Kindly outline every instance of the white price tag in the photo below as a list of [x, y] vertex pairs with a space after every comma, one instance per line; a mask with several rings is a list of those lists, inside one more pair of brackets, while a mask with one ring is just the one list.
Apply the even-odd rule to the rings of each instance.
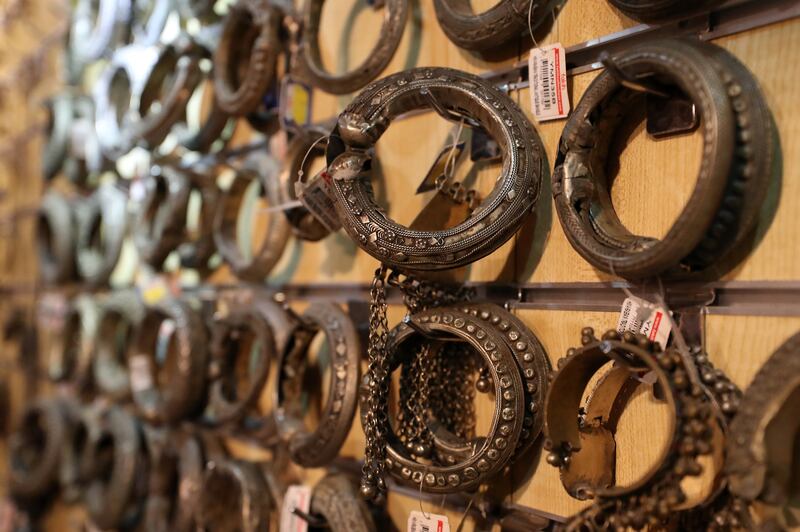
[[617, 331], [621, 333], [628, 331], [644, 334], [649, 339], [659, 344], [663, 349], [668, 341], [672, 325], [666, 310], [638, 297], [629, 297], [624, 300], [617, 326]]
[[311, 487], [303, 485], [291, 485], [286, 492], [281, 510], [280, 525], [280, 532], [307, 532], [308, 528], [308, 523], [301, 517], [292, 512], [297, 509], [307, 514], [310, 509]]
[[531, 107], [535, 118], [538, 122], [568, 117], [570, 106], [567, 85], [565, 51], [559, 42], [545, 47], [531, 49], [529, 57], [529, 79], [531, 99]]
[[408, 519], [407, 532], [450, 532], [450, 526], [447, 516], [429, 513], [425, 514], [419, 511], [412, 511]]
[[331, 177], [326, 170], [322, 170], [308, 185], [298, 182], [295, 183], [296, 195], [308, 211], [326, 228], [332, 232], [336, 232], [342, 227], [332, 199], [333, 194], [332, 189]]

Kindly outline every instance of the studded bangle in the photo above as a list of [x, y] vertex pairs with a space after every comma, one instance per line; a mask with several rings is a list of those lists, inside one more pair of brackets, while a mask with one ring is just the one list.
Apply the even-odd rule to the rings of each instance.
[[[466, 265], [494, 251], [510, 238], [533, 208], [540, 189], [544, 152], [540, 139], [519, 107], [506, 95], [486, 81], [474, 75], [446, 68], [418, 68], [395, 74], [373, 83], [361, 92], [339, 117], [338, 125], [329, 142], [327, 157], [329, 164], [326, 174], [331, 180], [336, 209], [343, 226], [354, 241], [366, 251], [387, 265], [403, 269], [438, 270]], [[367, 152], [385, 131], [397, 114], [431, 106], [454, 119], [476, 120], [496, 139], [503, 155], [503, 169], [495, 187], [465, 221], [450, 229], [433, 231], [419, 231], [400, 226], [389, 218], [376, 204], [369, 181], [369, 156]]]
[[[128, 354], [128, 369], [133, 400], [140, 415], [148, 421], [171, 423], [194, 414], [205, 394], [207, 365], [207, 335], [204, 324], [198, 313], [187, 302], [178, 300], [167, 300], [156, 305], [147, 307], [135, 334], [131, 349]], [[158, 348], [167, 350], [163, 364], [156, 363]]]
[[[638, 529], [659, 524], [668, 518], [686, 498], [679, 484], [682, 478], [701, 474], [697, 457], [711, 453], [713, 407], [703, 387], [689, 378], [693, 369], [685, 366], [684, 358], [674, 347], [663, 351], [644, 336], [627, 333], [621, 335], [613, 330], [604, 334], [602, 341], [595, 338], [591, 327], [582, 331], [582, 348], [568, 350], [568, 357], [560, 361], [558, 370], [551, 383], [546, 402], [546, 447], [550, 452], [547, 461], [560, 468], [566, 485], [576, 497], [594, 499], [594, 504], [572, 518], [567, 528], [572, 530], [622, 526]], [[655, 464], [636, 482], [626, 486], [609, 485], [613, 479], [613, 473], [596, 471], [576, 481], [581, 469], [596, 468], [598, 459], [607, 464], [614, 459], [604, 454], [604, 438], [584, 437], [594, 431], [592, 426], [581, 426], [576, 420], [583, 392], [593, 375], [611, 360], [631, 373], [652, 372], [669, 407], [674, 413], [669, 429], [670, 441]], [[606, 419], [605, 431], [616, 416], [613, 411], [620, 406], [614, 394], [601, 394], [594, 409]], [[615, 392], [622, 391], [626, 383], [623, 373], [615, 373], [602, 385]]]
[[304, 10], [304, 20], [299, 44], [293, 54], [292, 63], [292, 74], [325, 92], [336, 94], [349, 94], [361, 88], [374, 79], [386, 68], [400, 44], [408, 17], [409, 7], [409, 0], [386, 0], [383, 20], [380, 31], [380, 39], [364, 61], [359, 66], [344, 74], [332, 74], [326, 71], [322, 65], [321, 54], [319, 46], [319, 35], [322, 10], [325, 0], [306, 0]]
[[588, 88], [564, 129], [553, 177], [553, 194], [558, 215], [569, 241], [578, 252], [596, 268], [628, 278], [640, 278], [662, 274], [674, 276], [694, 272], [718, 264], [752, 232], [771, 177], [773, 154], [773, 128], [768, 110], [754, 78], [733, 56], [712, 44], [675, 39], [646, 44], [616, 56], [615, 63], [628, 77], [665, 80], [664, 91], [682, 91], [694, 104], [700, 117], [704, 143], [704, 153], [695, 188], [681, 214], [662, 240], [633, 235], [621, 223], [611, 205], [607, 180], [603, 170], [613, 132], [633, 102], [643, 97], [642, 93], [628, 88], [609, 71], [602, 72]]
[[517, 456], [523, 454], [540, 436], [544, 422], [543, 409], [548, 387], [551, 369], [550, 361], [541, 343], [528, 326], [510, 312], [497, 305], [485, 303], [468, 303], [461, 306], [461, 311], [477, 317], [493, 326], [504, 336], [504, 340], [513, 353], [522, 377], [525, 394], [525, 412], [522, 432], [515, 452]]
[[[512, 352], [501, 333], [479, 317], [463, 312], [456, 307], [440, 307], [411, 315], [409, 319], [413, 327], [405, 323], [398, 325], [390, 334], [386, 349], [388, 370], [386, 387], [392, 371], [402, 364], [410, 363], [408, 350], [403, 349], [403, 343], [410, 341], [419, 329], [430, 335], [451, 335], [468, 343], [480, 356], [488, 368], [495, 394], [495, 405], [494, 416], [489, 433], [479, 441], [475, 450], [459, 462], [445, 465], [431, 465], [417, 461], [416, 456], [408, 451], [389, 425], [386, 443], [386, 466], [393, 476], [402, 482], [432, 493], [448, 493], [472, 489], [485, 482], [504, 467], [513, 455], [522, 432], [525, 395], [522, 379]], [[366, 413], [362, 409], [362, 422]]]
[[[280, 436], [287, 443], [289, 452], [293, 461], [305, 467], [319, 467], [333, 459], [338, 453], [350, 430], [357, 403], [360, 374], [361, 346], [355, 326], [347, 314], [334, 304], [314, 303], [304, 312], [289, 338], [279, 364], [275, 389], [275, 419]], [[324, 332], [330, 347], [330, 373], [331, 383], [327, 400], [321, 415], [320, 424], [311, 432], [307, 431], [302, 419], [302, 377], [305, 372], [308, 350], [317, 330]]]
[[279, 261], [290, 235], [290, 227], [284, 215], [280, 213], [272, 213], [266, 233], [258, 248], [249, 258], [243, 253], [237, 240], [237, 230], [239, 214], [245, 200], [245, 193], [254, 180], [258, 180], [264, 195], [272, 206], [279, 205], [281, 200], [280, 185], [273, 175], [278, 172], [276, 161], [266, 156], [248, 159], [243, 168], [237, 171], [228, 189], [223, 191], [215, 217], [214, 230], [214, 240], [218, 250], [233, 272], [239, 278], [250, 281], [262, 281]]
[[267, 90], [274, 81], [277, 58], [281, 47], [279, 32], [281, 17], [280, 11], [276, 7], [265, 0], [239, 0], [230, 9], [224, 23], [223, 33], [214, 56], [214, 69], [216, 73], [214, 77], [217, 101], [223, 110], [234, 115], [245, 115], [257, 108]]

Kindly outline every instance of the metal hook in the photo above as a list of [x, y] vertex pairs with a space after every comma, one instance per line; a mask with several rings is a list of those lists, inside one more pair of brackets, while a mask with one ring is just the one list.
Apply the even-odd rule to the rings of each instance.
[[329, 524], [325, 520], [321, 518], [307, 513], [296, 507], [292, 509], [292, 513], [309, 524], [311, 527], [318, 528], [330, 528]]
[[464, 342], [460, 338], [435, 331], [428, 330], [413, 321], [410, 315], [407, 315], [403, 317], [403, 323], [409, 326], [416, 332], [432, 341], [456, 343], [460, 343]]
[[481, 127], [480, 123], [470, 117], [459, 115], [445, 108], [438, 100], [429, 89], [425, 88], [420, 91], [420, 94], [426, 98], [432, 107], [440, 116], [449, 121], [458, 122], [463, 122], [472, 127]]
[[603, 51], [599, 56], [599, 60], [611, 75], [624, 86], [630, 89], [655, 95], [664, 98], [670, 98], [669, 94], [658, 88], [655, 85], [646, 83], [639, 79], [635, 79], [623, 71], [618, 65], [615, 60], [607, 51]]

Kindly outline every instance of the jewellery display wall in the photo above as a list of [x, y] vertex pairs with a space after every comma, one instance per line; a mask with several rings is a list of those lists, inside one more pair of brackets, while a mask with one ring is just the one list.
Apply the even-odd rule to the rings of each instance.
[[[477, 52], [458, 48], [437, 23], [436, 2], [410, 1], [402, 37], [377, 80], [416, 67], [444, 67], [484, 76], [523, 110], [541, 141], [541, 169], [528, 179], [539, 187], [531, 213], [504, 243], [502, 234], [475, 254], [484, 257], [459, 269], [431, 274], [444, 283], [468, 283], [477, 291], [473, 302], [505, 305], [542, 345], [555, 376], [569, 350], [588, 351], [616, 326], [626, 289], [649, 299], [663, 293], [690, 345], [702, 348], [712, 363], [743, 391], [774, 353], [800, 329], [800, 227], [795, 214], [800, 207], [800, 113], [796, 105], [800, 75], [800, 12], [791, 2], [767, 1], [747, 17], [748, 23], [728, 35], [725, 16], [686, 16], [683, 30], [674, 22], [656, 22], [664, 34], [699, 35], [733, 55], [755, 78], [774, 122], [772, 170], [756, 224], [756, 236], [732, 265], [710, 274], [707, 282], [664, 275], [645, 281], [601, 263], [596, 267], [573, 247], [563, 228], [553, 184], [567, 119], [539, 123], [532, 117], [529, 90], [519, 67], [533, 44], [525, 32], [501, 51]], [[289, 223], [269, 224], [257, 219], [252, 232], [286, 243], [279, 261], [241, 282], [226, 265], [208, 272], [199, 284], [195, 278], [170, 274], [160, 277], [170, 290], [179, 279], [185, 283], [182, 292], [213, 306], [222, 329], [228, 313], [252, 293], [275, 305], [273, 294], [280, 293], [297, 316], [316, 305], [334, 303], [349, 311], [362, 338], [361, 373], [366, 374], [369, 290], [380, 255], [360, 242], [352, 227], [329, 234], [317, 226], [302, 228], [288, 216]], [[593, 502], [574, 497], [574, 483], [544, 447], [544, 433], [524, 458], [476, 492], [441, 495], [449, 489], [421, 489], [427, 470], [420, 468], [422, 483], [388, 472], [387, 514], [396, 527], [404, 529], [410, 512], [417, 510], [448, 515], [453, 530], [466, 514], [465, 529], [535, 529], [591, 509]], [[644, 122], [617, 135], [606, 163], [617, 173], [609, 196], [622, 225], [634, 233], [663, 238], [675, 224], [696, 186], [704, 154], [704, 128], [655, 140], [648, 138]], [[89, 287], [97, 276], [51, 289], [36, 281], [35, 216], [43, 186], [39, 161], [42, 135], [30, 134], [31, 139], [2, 146], [0, 261], [1, 314], [4, 324], [18, 308], [32, 321], [59, 329], [58, 306]], [[436, 113], [436, 92], [420, 106], [428, 109], [393, 118], [376, 144], [371, 171], [375, 200], [397, 224], [421, 232], [440, 228], [443, 209], [435, 190], [414, 194], [435, 159], [451, 145], [459, 124]], [[534, 9], [534, 36], [539, 47], [558, 42], [567, 48], [568, 90], [573, 111], [604, 67], [585, 50], [607, 47], [614, 54], [640, 43], [641, 25], [605, 1], [569, 0], [551, 15]], [[619, 485], [632, 485], [656, 465], [672, 430], [670, 407], [642, 386], [632, 391], [614, 425], [615, 479]], [[390, 1], [376, 9], [358, 1], [311, 2], [322, 14], [314, 35], [324, 72], [349, 73], [375, 53], [386, 10], [402, 3]], [[262, 425], [250, 407], [238, 419], [252, 420], [253, 432], [235, 434], [219, 422], [230, 458], [206, 477], [231, 475], [246, 484], [248, 464], [278, 460], [258, 444], [286, 433], [298, 437], [292, 416], [282, 429]], [[46, 381], [49, 334], [40, 335], [39, 370], [25, 370], [19, 334], [3, 339], [1, 392], [10, 386], [11, 428], [35, 393], [26, 397], [26, 374]], [[287, 150], [256, 132], [255, 112], [239, 118], [240, 125], [221, 154], [195, 161], [192, 171], [223, 174], [229, 165], [270, 165], [270, 161], [252, 161], [248, 153]], [[8, 84], [9, 97], [0, 103], [22, 139], [28, 126], [39, 132], [44, 115], [37, 109], [28, 112], [12, 66], [2, 64], [0, 81]], [[364, 86], [345, 96], [333, 85], [312, 90], [311, 121], [327, 132]], [[503, 167], [495, 161], [471, 163], [465, 155], [454, 173], [480, 200], [490, 196]], [[720, 456], [701, 452], [702, 473], [680, 483], [689, 505], [707, 499], [723, 469]], [[337, 466], [358, 474], [367, 444], [357, 407], [350, 430], [341, 436]], [[282, 357], [304, 356], [287, 352], [272, 355], [259, 412], [273, 407]], [[61, 89], [58, 39], [51, 61], [34, 94], [43, 99]], [[47, 516], [49, 527], [83, 519], [82, 509], [59, 503]], [[389, 288], [388, 326], [394, 328], [408, 312], [394, 286]], [[324, 468], [292, 466], [298, 480], [313, 487], [328, 473]], [[487, 427], [496, 415], [494, 400], [476, 401], [477, 425]], [[45, 28], [55, 17], [35, 1], [26, 16]], [[215, 327], [199, 349], [204, 351], [227, 341]], [[300, 344], [308, 339], [286, 321], [280, 334]], [[110, 275], [114, 288], [130, 284], [133, 277], [117, 270]], [[302, 454], [290, 442], [285, 460], [303, 464]], [[0, 464], [0, 495], [6, 496], [8, 471]], [[30, 36], [19, 39], [21, 51], [41, 46]], [[136, 247], [133, 233], [117, 252], [124, 256]], [[738, 1], [712, 7], [732, 17]], [[258, 504], [274, 505], [270, 486], [247, 487], [271, 494]], [[474, 11], [490, 9], [497, 1], [472, 1]], [[309, 180], [322, 165], [320, 157], [303, 172]], [[581, 405], [600, 412], [604, 405], [587, 399]], [[676, 391], [674, 402], [683, 409], [689, 400]], [[159, 448], [149, 440], [142, 443], [148, 456]], [[207, 524], [225, 517], [201, 512]], [[75, 277], [76, 273], [53, 270], [52, 277]], [[143, 309], [129, 310], [133, 321], [142, 320]], [[674, 367], [661, 377], [674, 386]], [[293, 200], [295, 190], [271, 194]], [[593, 329], [591, 342], [582, 342], [586, 327]], [[323, 500], [318, 513], [337, 505]], [[7, 440], [0, 438], [0, 454], [5, 457]], [[48, 214], [64, 217], [62, 204]], [[90, 288], [101, 298], [109, 290]], [[273, 183], [284, 186], [276, 169]], [[523, 390], [523, 375], [514, 389]], [[632, 110], [644, 117], [644, 107]]]

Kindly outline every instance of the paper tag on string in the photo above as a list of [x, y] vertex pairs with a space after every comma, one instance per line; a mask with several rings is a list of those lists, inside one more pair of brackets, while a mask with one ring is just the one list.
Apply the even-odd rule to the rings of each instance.
[[412, 511], [408, 517], [407, 532], [450, 532], [450, 525], [447, 517], [443, 515], [439, 515], [430, 513], [424, 514], [420, 511]]
[[306, 186], [299, 182], [295, 183], [297, 197], [311, 214], [327, 229], [332, 232], [336, 232], [342, 227], [332, 199], [332, 186], [330, 174], [323, 170]]
[[307, 532], [308, 528], [308, 523], [301, 517], [292, 512], [296, 509], [306, 514], [310, 511], [311, 487], [303, 485], [292, 485], [287, 490], [285, 494], [280, 516], [280, 532]]
[[529, 57], [529, 80], [531, 99], [531, 108], [535, 118], [538, 122], [568, 117], [570, 106], [567, 85], [565, 50], [559, 42], [545, 47], [531, 49]]
[[306, 126], [310, 124], [311, 120], [312, 92], [309, 86], [292, 79], [287, 78], [281, 83], [280, 104], [279, 102], [281, 122], [284, 129], [300, 126]]
[[623, 302], [616, 330], [620, 333], [628, 331], [644, 334], [649, 339], [659, 344], [663, 349], [666, 345], [670, 335], [672, 325], [667, 310], [638, 297], [628, 297]]

